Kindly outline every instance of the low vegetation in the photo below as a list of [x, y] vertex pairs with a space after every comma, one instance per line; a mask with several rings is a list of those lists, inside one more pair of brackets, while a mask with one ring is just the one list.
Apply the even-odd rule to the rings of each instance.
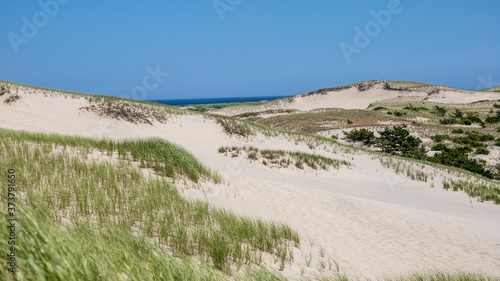
[[[296, 232], [286, 225], [239, 217], [228, 211], [212, 207], [207, 202], [186, 200], [166, 177], [146, 177], [130, 158], [166, 168], [169, 163], [160, 163], [171, 158], [177, 167], [172, 170], [173, 176], [190, 178], [213, 177], [214, 174], [200, 164], [187, 152], [171, 144], [154, 140], [132, 143], [116, 143], [73, 137], [24, 133], [0, 130], [0, 165], [17, 169], [17, 206], [23, 209], [23, 224], [31, 225], [29, 229], [33, 234], [23, 232], [25, 241], [20, 251], [31, 254], [23, 256], [19, 275], [32, 280], [68, 280], [127, 279], [137, 280], [152, 279], [150, 274], [155, 273], [170, 280], [177, 276], [210, 276], [203, 280], [218, 279], [213, 277], [238, 272], [239, 268], [263, 265], [263, 260], [268, 256], [281, 257], [283, 251], [290, 254], [292, 247], [299, 245], [300, 241]], [[87, 153], [96, 149], [109, 156], [110, 160], [88, 161]], [[54, 267], [54, 261], [62, 260], [68, 248], [67, 261], [60, 268]], [[128, 266], [124, 264], [132, 254], [136, 254]], [[34, 235], [38, 229], [48, 236]], [[174, 256], [162, 256], [166, 251], [172, 252]], [[285, 262], [289, 263], [293, 257], [287, 254]], [[6, 178], [6, 170], [1, 170], [0, 176]], [[31, 249], [27, 247], [35, 243], [42, 243]], [[119, 159], [113, 160], [113, 155], [120, 155]], [[2, 210], [7, 208], [2, 201]], [[194, 262], [193, 258], [199, 261], [200, 265]], [[46, 252], [37, 252], [40, 248]]]
[[[467, 148], [462, 147], [450, 149], [444, 146], [439, 148], [441, 151], [433, 156], [426, 159], [432, 162], [455, 167], [459, 168], [479, 174], [484, 176], [488, 178], [498, 178], [498, 174], [493, 173], [492, 171], [488, 170], [480, 163], [475, 159], [470, 159], [467, 153], [470, 152]], [[500, 190], [497, 190], [499, 193], [500, 195]]]
[[[468, 131], [465, 136], [451, 138], [447, 135], [436, 135], [431, 138], [438, 143], [431, 148], [440, 152], [431, 157], [426, 155], [426, 149], [421, 143], [423, 142], [418, 138], [412, 136], [405, 126], [393, 126], [393, 128], [387, 128], [379, 133], [381, 137], [375, 138], [372, 132], [365, 129], [355, 130], [345, 134], [347, 138], [353, 141], [373, 143], [385, 153], [416, 159], [425, 160], [432, 162], [464, 169], [479, 174], [488, 178], [500, 178], [500, 174], [487, 169], [478, 160], [469, 158], [468, 153], [473, 152], [469, 146], [476, 147], [476, 154], [490, 154], [482, 142], [495, 140], [493, 136], [489, 134], [485, 134], [475, 131]], [[440, 142], [450, 139], [459, 144], [466, 144], [467, 146], [453, 148], [449, 148]]]
[[0, 96], [2, 96], [6, 94], [10, 94], [10, 85], [5, 83], [6, 84], [1, 84], [0, 87]]
[[345, 132], [343, 132], [347, 139], [357, 142], [361, 142], [365, 145], [370, 146], [375, 143], [375, 138], [376, 140], [374, 133], [366, 129], [362, 128], [363, 129], [355, 129], [349, 132], [343, 131]]
[[254, 133], [252, 129], [247, 122], [245, 122], [238, 120], [234, 118], [225, 118], [220, 117], [216, 118], [216, 120], [224, 129], [225, 132], [230, 135], [235, 135], [243, 137], [247, 137], [253, 135], [254, 135]]
[[443, 188], [447, 190], [450, 189], [454, 191], [464, 191], [470, 196], [474, 198], [479, 198], [482, 202], [487, 201], [491, 201], [497, 204], [500, 204], [500, 190], [497, 185], [490, 182], [484, 180], [470, 179], [466, 180], [462, 179], [458, 180], [452, 180], [443, 180]]
[[260, 150], [254, 147], [237, 147], [220, 147], [218, 151], [227, 156], [235, 157], [244, 156], [251, 161], [258, 161], [267, 166], [281, 168], [295, 167], [299, 169], [305, 169], [305, 167], [315, 170], [319, 169], [328, 170], [331, 168], [335, 169], [339, 169], [341, 165], [350, 166], [351, 164], [344, 160], [337, 160], [318, 155], [299, 152], [292, 152], [280, 150]]
[[91, 105], [81, 108], [80, 110], [90, 111], [95, 113], [100, 116], [113, 118], [119, 120], [124, 120], [135, 124], [140, 123], [151, 125], [156, 121], [161, 123], [165, 123], [171, 110], [168, 110], [168, 107], [156, 106], [145, 104], [137, 103], [121, 100], [99, 99], [91, 99]]
[[21, 99], [21, 97], [17, 94], [12, 94], [14, 95], [10, 95], [6, 100], [5, 98], [4, 103], [9, 104], [10, 104], [17, 101]]
[[436, 115], [436, 116], [443, 117], [447, 114], [448, 110], [445, 107], [436, 105], [433, 108], [433, 109], [432, 113]]
[[455, 124], [468, 125], [472, 125], [473, 123], [477, 123], [484, 127], [485, 125], [484, 121], [480, 118], [478, 116], [477, 112], [469, 112], [465, 113], [461, 110], [457, 108], [456, 108], [454, 113], [452, 113], [449, 117], [441, 119], [440, 122], [442, 124]]
[[383, 131], [379, 132], [380, 137], [376, 138], [373, 132], [365, 129], [354, 130], [350, 132], [343, 132], [349, 140], [362, 142], [367, 145], [375, 144], [379, 148], [385, 153], [419, 159], [425, 158], [426, 149], [421, 145], [422, 141], [418, 138], [411, 136], [409, 131], [403, 126], [393, 126], [393, 128], [387, 128]]
[[182, 105], [182, 107], [186, 107], [187, 110], [198, 112], [205, 112], [214, 110], [218, 110], [223, 108], [232, 107], [240, 107], [238, 106], [252, 107], [264, 104], [268, 102], [269, 101], [260, 101], [256, 102], [242, 102], [226, 103], [204, 104]]
[[403, 109], [415, 111], [428, 111], [429, 109], [425, 107], [416, 107], [412, 104], [408, 104], [408, 105], [403, 108]]

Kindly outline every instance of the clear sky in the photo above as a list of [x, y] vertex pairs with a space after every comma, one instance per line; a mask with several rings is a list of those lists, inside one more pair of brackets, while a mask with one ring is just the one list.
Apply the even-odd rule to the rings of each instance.
[[146, 99], [172, 99], [181, 98], [294, 95], [325, 87], [338, 86], [365, 80], [409, 80], [468, 89], [474, 89], [500, 85], [500, 0], [469, 1], [461, 0], [432, 1], [428, 0], [335, 0], [325, 1], [256, 0], [136, 1], [127, 0], [91, 1], [61, 0], [43, 0], [39, 1], [0, 1], [0, 79], [21, 83], [65, 90]]

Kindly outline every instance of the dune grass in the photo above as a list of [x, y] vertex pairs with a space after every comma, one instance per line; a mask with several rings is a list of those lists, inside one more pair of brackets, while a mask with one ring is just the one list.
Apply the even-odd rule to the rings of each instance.
[[418, 82], [408, 81], [387, 81], [388, 85], [392, 88], [397, 89], [413, 89], [422, 87], [427, 86], [433, 86], [428, 84]]
[[232, 157], [236, 157], [240, 156], [241, 152], [245, 152], [247, 157], [251, 161], [256, 160], [267, 166], [282, 168], [287, 168], [291, 166], [295, 166], [299, 169], [304, 169], [306, 166], [314, 170], [322, 169], [327, 171], [331, 168], [338, 170], [342, 164], [343, 165], [348, 167], [352, 164], [344, 160], [338, 160], [318, 155], [300, 152], [295, 152], [280, 150], [260, 150], [254, 147], [234, 147], [220, 147], [218, 151], [226, 155], [230, 154]]
[[343, 129], [351, 127], [368, 126], [381, 126], [380, 122], [390, 121], [395, 119], [400, 120], [404, 120], [401, 118], [397, 118], [380, 111], [355, 109], [357, 110], [349, 110], [337, 108], [325, 108], [321, 109], [317, 109], [310, 112], [275, 116], [263, 119], [257, 120], [257, 122], [266, 126], [276, 128], [306, 133], [314, 133], [334, 129]]
[[[148, 178], [129, 159], [121, 158], [114, 161], [87, 161], [75, 153], [79, 146], [105, 148], [106, 153], [126, 155], [149, 162], [158, 161], [157, 166], [164, 167], [163, 160], [173, 161], [176, 166], [171, 172], [175, 175], [184, 175], [195, 179], [201, 177], [203, 172], [210, 177], [210, 171], [200, 165], [192, 155], [173, 145], [158, 140], [126, 143], [117, 143], [79, 138], [37, 134], [0, 130], [0, 166], [15, 168], [18, 176], [18, 206], [26, 210], [26, 217], [32, 216], [38, 225], [53, 224], [55, 230], [64, 225], [69, 234], [63, 237], [79, 237], [78, 234], [89, 233], [89, 238], [81, 237], [88, 245], [82, 244], [77, 251], [80, 256], [89, 257], [86, 261], [90, 269], [85, 269], [84, 274], [88, 277], [79, 280], [109, 280], [106, 275], [119, 279], [119, 272], [105, 266], [117, 262], [129, 271], [124, 260], [121, 264], [117, 259], [121, 252], [119, 241], [123, 241], [132, 251], [134, 243], [144, 244], [146, 240], [156, 247], [171, 251], [178, 258], [195, 257], [200, 263], [208, 265], [226, 274], [230, 274], [237, 268], [262, 265], [265, 256], [278, 256], [285, 248], [287, 252], [300, 243], [298, 234], [287, 225], [272, 223], [236, 216], [232, 212], [212, 207], [207, 202], [186, 200], [166, 178]], [[35, 274], [51, 276], [51, 271], [65, 271], [57, 268], [35, 268], [24, 271], [26, 265], [19, 264], [20, 271], [27, 276]], [[95, 247], [104, 247], [107, 243], [116, 248], [101, 253]], [[42, 254], [41, 259], [47, 258], [44, 263], [49, 267], [51, 258]], [[126, 272], [135, 276], [145, 276], [146, 268], [142, 273]], [[6, 178], [6, 168], [0, 172], [0, 177]], [[52, 243], [59, 244], [45, 239], [38, 243]], [[52, 144], [66, 145], [62, 150]], [[80, 278], [68, 279], [62, 277], [58, 280], [78, 280]], [[155, 262], [142, 266], [155, 267]], [[20, 252], [30, 250], [21, 246]], [[34, 214], [43, 214], [44, 220]], [[68, 260], [70, 267], [78, 268]], [[0, 206], [5, 209], [5, 204], [2, 200]], [[92, 246], [92, 239], [97, 239]], [[156, 153], [164, 155], [159, 158]], [[145, 279], [162, 279], [157, 277]], [[167, 258], [164, 263], [169, 263]]]
[[177, 178], [186, 177], [193, 181], [197, 182], [201, 179], [211, 180], [217, 183], [221, 181], [219, 175], [205, 167], [191, 154], [180, 147], [160, 139], [154, 139], [130, 141], [117, 142], [109, 140], [95, 140], [86, 138], [53, 134], [33, 133], [0, 129], [0, 137], [10, 139], [14, 141], [29, 142], [46, 145], [51, 144], [66, 147], [82, 148], [88, 151], [95, 148], [112, 156], [114, 152], [121, 159], [126, 160], [130, 159], [140, 163], [142, 168], [151, 168], [161, 175], [170, 177], [175, 179]]
[[[65, 229], [58, 226], [52, 221], [43, 216], [44, 213], [20, 212], [18, 225], [17, 256], [18, 270], [13, 280], [163, 280], [223, 280], [223, 274], [207, 265], [197, 265], [187, 259], [177, 259], [165, 250], [152, 244], [147, 237], [134, 235], [124, 227], [111, 226], [101, 229], [96, 229], [85, 223], [80, 223], [73, 227]], [[11, 276], [5, 269], [5, 262], [2, 255], [2, 267], [0, 271], [0, 280], [9, 280]], [[6, 240], [1, 239], [0, 244], [3, 250], [8, 247]], [[7, 234], [6, 229], [2, 228], [1, 233], [4, 238]], [[1, 213], [2, 218], [6, 217], [6, 213]]]
[[424, 273], [417, 273], [406, 276], [388, 278], [384, 280], [391, 281], [499, 281], [500, 279], [499, 277], [487, 276], [478, 274], [470, 273], [443, 273], [436, 271], [438, 272]]
[[252, 130], [251, 126], [246, 122], [242, 122], [237, 119], [233, 118], [225, 118], [219, 117], [215, 119], [217, 123], [218, 123], [223, 127], [225, 132], [230, 135], [237, 135], [243, 137], [247, 137], [255, 134], [254, 130]]
[[264, 101], [250, 102], [235, 102], [225, 103], [205, 104], [201, 104], [181, 105], [176, 107], [186, 107], [187, 110], [195, 111], [200, 112], [204, 112], [214, 110], [216, 110], [229, 107], [233, 108], [236, 107], [247, 107], [258, 106], [266, 103], [270, 101], [267, 100], [262, 100]]
[[[493, 180], [472, 172], [467, 171], [459, 168], [432, 163], [426, 161], [399, 157], [380, 154], [378, 158], [381, 164], [386, 168], [392, 168], [398, 174], [402, 174], [413, 180], [426, 182], [431, 181], [431, 186], [433, 186], [433, 181], [428, 178], [435, 179], [433, 178], [440, 176], [443, 178], [442, 185], [445, 190], [462, 191], [472, 198], [477, 198], [480, 202], [489, 201], [500, 205], [500, 182], [497, 180]], [[455, 176], [451, 179], [448, 179], [449, 176]]]
[[471, 179], [459, 179], [455, 180], [452, 179], [448, 180], [443, 180], [443, 188], [447, 190], [450, 189], [454, 191], [463, 191], [467, 193], [471, 197], [475, 198], [479, 198], [481, 202], [488, 201], [494, 202], [496, 204], [500, 204], [500, 189], [498, 184], [494, 184], [483, 180]]

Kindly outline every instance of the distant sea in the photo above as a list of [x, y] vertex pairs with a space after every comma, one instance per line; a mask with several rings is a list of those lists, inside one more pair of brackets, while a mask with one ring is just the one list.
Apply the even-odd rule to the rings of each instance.
[[207, 104], [229, 103], [244, 102], [255, 102], [273, 100], [283, 98], [288, 96], [262, 96], [260, 97], [236, 97], [214, 98], [206, 98], [184, 99], [179, 99], [157, 100], [149, 100], [152, 102], [169, 105], [174, 106], [184, 105]]

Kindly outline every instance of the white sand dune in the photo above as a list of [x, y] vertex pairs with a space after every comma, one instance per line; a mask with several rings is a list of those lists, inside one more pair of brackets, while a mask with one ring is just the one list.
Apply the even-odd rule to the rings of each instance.
[[496, 100], [500, 99], [500, 93], [496, 92], [469, 91], [440, 86], [428, 86], [417, 88], [404, 90], [388, 89], [387, 81], [375, 81], [367, 88], [358, 87], [359, 83], [346, 86], [339, 89], [323, 89], [312, 92], [274, 101], [257, 106], [245, 106], [229, 107], [214, 111], [215, 113], [232, 116], [246, 112], [258, 112], [276, 109], [296, 109], [302, 111], [308, 111], [321, 108], [367, 109], [371, 103], [400, 99], [423, 100], [432, 102], [447, 103], [453, 104], [460, 103], [469, 103], [484, 100]]
[[[0, 97], [0, 128], [122, 140], [149, 137], [159, 137], [180, 145], [195, 155], [202, 163], [219, 172], [229, 184], [206, 184], [213, 189], [208, 195], [192, 190], [185, 191], [185, 195], [206, 199], [218, 206], [226, 207], [240, 214], [287, 223], [300, 232], [302, 239], [301, 249], [296, 249], [294, 265], [284, 271], [288, 277], [298, 277], [299, 268], [305, 263], [305, 257], [312, 253], [314, 260], [307, 272], [314, 272], [318, 267], [321, 247], [339, 263], [341, 271], [353, 276], [378, 277], [437, 269], [446, 272], [468, 271], [500, 275], [500, 206], [471, 199], [463, 192], [443, 191], [439, 172], [434, 179], [435, 187], [431, 189], [430, 182], [417, 182], [386, 168], [371, 154], [344, 151], [341, 147], [334, 146], [312, 150], [304, 143], [297, 144], [283, 136], [273, 138], [258, 136], [249, 139], [229, 137], [217, 123], [200, 115], [173, 116], [166, 124], [155, 122], [153, 126], [100, 117], [91, 112], [78, 110], [88, 104], [87, 100], [21, 92], [21, 100], [11, 104], [3, 104], [4, 97]], [[290, 169], [273, 169], [248, 159], [227, 157], [217, 151], [220, 146], [245, 146], [252, 145], [258, 148], [293, 150], [319, 154], [352, 163], [353, 167], [332, 171], [312, 172]], [[367, 93], [359, 93], [352, 89], [338, 95], [335, 100], [338, 107], [361, 108], [380, 98], [394, 98], [380, 89]], [[332, 96], [300, 97], [289, 107], [304, 110], [326, 106], [326, 100], [333, 101]], [[444, 97], [432, 97], [437, 100], [458, 101], [462, 97], [446, 97], [446, 93], [441, 93]], [[476, 99], [486, 99], [487, 94]]]

